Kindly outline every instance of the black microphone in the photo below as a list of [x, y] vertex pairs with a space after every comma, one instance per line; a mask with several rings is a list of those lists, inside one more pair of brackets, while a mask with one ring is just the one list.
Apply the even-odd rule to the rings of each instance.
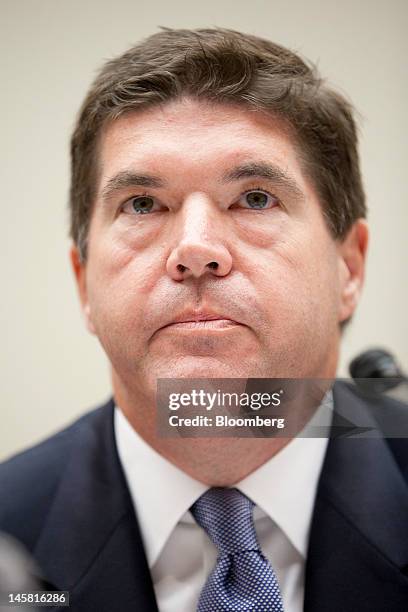
[[360, 388], [366, 392], [377, 394], [381, 394], [396, 388], [403, 383], [408, 383], [408, 378], [402, 371], [393, 355], [385, 349], [379, 348], [373, 348], [362, 353], [353, 359], [349, 366], [349, 371], [352, 377]]

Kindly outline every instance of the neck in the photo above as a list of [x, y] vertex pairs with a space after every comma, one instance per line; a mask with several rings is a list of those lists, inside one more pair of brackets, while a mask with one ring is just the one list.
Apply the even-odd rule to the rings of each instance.
[[132, 426], [144, 440], [162, 456], [195, 479], [209, 486], [232, 486], [251, 473], [275, 455], [291, 441], [291, 437], [267, 438], [207, 438], [163, 437], [157, 434], [156, 419], [156, 401], [140, 390], [136, 393], [129, 394], [117, 376], [113, 371], [112, 378], [115, 399], [116, 403]]

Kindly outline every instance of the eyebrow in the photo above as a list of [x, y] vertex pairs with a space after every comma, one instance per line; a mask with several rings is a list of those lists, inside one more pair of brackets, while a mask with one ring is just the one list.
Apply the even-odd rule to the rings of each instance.
[[165, 181], [155, 176], [147, 174], [140, 174], [127, 170], [120, 172], [108, 180], [102, 191], [102, 199], [107, 200], [116, 192], [127, 188], [134, 187], [160, 188], [165, 186]]
[[[241, 180], [247, 178], [256, 178], [265, 179], [272, 182], [278, 186], [287, 189], [295, 198], [303, 198], [304, 194], [294, 178], [289, 175], [278, 166], [265, 162], [250, 162], [236, 166], [223, 175], [221, 182], [225, 183], [229, 183]], [[102, 191], [102, 198], [107, 201], [115, 192], [132, 187], [159, 188], [163, 188], [168, 184], [160, 177], [148, 174], [140, 174], [127, 169], [119, 172], [108, 180]]]
[[298, 198], [303, 198], [304, 194], [294, 178], [286, 173], [278, 166], [265, 162], [249, 162], [235, 167], [223, 176], [223, 182], [231, 182], [245, 178], [259, 178], [268, 180], [279, 186], [288, 190], [294, 196]]

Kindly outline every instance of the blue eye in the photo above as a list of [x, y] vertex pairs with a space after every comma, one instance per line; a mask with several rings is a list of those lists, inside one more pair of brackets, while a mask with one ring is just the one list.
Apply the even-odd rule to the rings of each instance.
[[137, 214], [144, 214], [148, 213], [152, 211], [154, 204], [154, 199], [148, 196], [139, 196], [132, 199], [129, 203], [133, 212]]
[[260, 210], [261, 209], [270, 208], [278, 203], [279, 200], [274, 196], [271, 195], [266, 192], [259, 190], [252, 190], [245, 193], [241, 197], [239, 202], [246, 208], [256, 209]]
[[147, 195], [142, 195], [140, 196], [134, 197], [126, 201], [121, 207], [122, 212], [127, 214], [134, 215], [146, 214], [157, 210], [157, 206], [156, 202], [154, 198]]

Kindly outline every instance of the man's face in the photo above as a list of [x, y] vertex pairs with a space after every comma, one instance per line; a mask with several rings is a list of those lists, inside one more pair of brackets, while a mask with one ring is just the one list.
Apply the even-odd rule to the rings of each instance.
[[86, 266], [79, 265], [75, 249], [72, 256], [89, 328], [97, 335], [111, 361], [116, 381], [131, 393], [140, 389], [153, 390], [158, 377], [332, 377], [336, 369], [340, 322], [352, 314], [356, 298], [350, 299], [350, 284], [356, 276], [356, 262], [364, 250], [361, 235], [350, 243], [337, 243], [328, 232], [314, 188], [302, 170], [295, 145], [278, 120], [241, 107], [184, 99], [142, 112], [131, 112], [108, 125], [102, 136], [99, 154], [100, 175], [90, 228]]

